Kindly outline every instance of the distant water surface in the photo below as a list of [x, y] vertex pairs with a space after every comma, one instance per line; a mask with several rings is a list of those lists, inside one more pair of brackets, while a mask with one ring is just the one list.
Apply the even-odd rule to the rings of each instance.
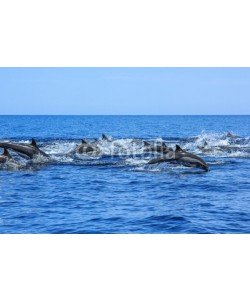
[[[250, 233], [250, 116], [0, 116], [0, 141], [28, 142], [32, 137], [36, 139], [41, 149], [51, 155], [51, 162], [30, 161], [11, 154], [25, 166], [20, 170], [0, 166], [0, 233]], [[163, 140], [170, 146], [174, 147], [178, 144], [185, 149], [202, 157], [209, 164], [210, 172], [182, 166], [166, 164], [147, 165], [148, 157], [145, 157], [138, 141], [145, 140], [150, 142]], [[84, 138], [91, 140], [99, 137], [105, 132], [114, 141], [102, 145], [102, 155], [95, 157], [79, 155], [72, 158], [65, 155], [70, 151]], [[200, 150], [206, 141], [208, 151]], [[227, 136], [228, 132], [232, 133], [233, 137]], [[110, 153], [115, 154], [111, 158]]]

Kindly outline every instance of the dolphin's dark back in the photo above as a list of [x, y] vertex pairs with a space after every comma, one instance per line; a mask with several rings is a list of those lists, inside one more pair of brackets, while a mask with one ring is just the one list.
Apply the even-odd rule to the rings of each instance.
[[99, 148], [94, 144], [95, 143], [91, 144], [86, 140], [82, 140], [82, 143], [75, 148], [75, 149], [71, 151], [66, 155], [72, 155], [78, 153], [80, 154], [92, 152], [99, 151]]
[[194, 154], [188, 152], [184, 150], [178, 145], [176, 145], [175, 158], [176, 160], [181, 162], [185, 164], [195, 165], [200, 167], [207, 171], [209, 170], [208, 166], [204, 160], [198, 156]]
[[0, 143], [0, 147], [1, 147], [15, 151], [28, 156], [31, 158], [38, 152], [34, 150], [33, 147], [29, 147], [27, 144], [27, 146], [21, 145], [14, 143]]

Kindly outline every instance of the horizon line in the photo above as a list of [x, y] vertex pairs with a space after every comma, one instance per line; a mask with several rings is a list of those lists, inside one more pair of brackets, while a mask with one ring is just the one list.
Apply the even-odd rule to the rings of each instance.
[[92, 116], [139, 116], [137, 117], [142, 116], [166, 116], [250, 116], [250, 114], [0, 114], [0, 117], [5, 116], [87, 116], [85, 117]]

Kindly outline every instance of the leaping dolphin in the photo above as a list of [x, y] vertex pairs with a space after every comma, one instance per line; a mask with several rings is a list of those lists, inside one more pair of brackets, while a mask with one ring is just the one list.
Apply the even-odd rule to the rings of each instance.
[[155, 159], [149, 161], [148, 164], [153, 164], [165, 162], [171, 162], [175, 161], [178, 162], [183, 165], [189, 167], [199, 167], [205, 170], [205, 171], [209, 171], [208, 165], [207, 165], [205, 161], [196, 155], [195, 155], [184, 150], [178, 145], [176, 145], [176, 149], [175, 151], [171, 153], [171, 150], [167, 156]]
[[178, 145], [176, 145], [175, 155], [175, 159], [182, 164], [189, 167], [199, 167], [207, 171], [209, 170], [208, 166], [205, 161], [196, 155], [195, 155], [184, 150]]
[[3, 142], [0, 142], [0, 147], [12, 150], [18, 153], [20, 153], [25, 155], [32, 159], [33, 158], [36, 156], [41, 155], [45, 157], [49, 157], [50, 156], [38, 148], [36, 141], [33, 138], [30, 144], [22, 143]]

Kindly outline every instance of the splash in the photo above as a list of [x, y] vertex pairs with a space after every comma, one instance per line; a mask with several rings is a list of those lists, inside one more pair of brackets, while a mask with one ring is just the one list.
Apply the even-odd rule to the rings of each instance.
[[233, 133], [228, 134], [224, 132], [222, 133], [214, 133], [202, 132], [200, 135], [194, 138], [194, 141], [189, 141], [183, 146], [190, 151], [194, 152], [196, 154], [202, 154], [209, 157], [246, 157], [246, 158], [250, 157], [250, 141], [249, 137], [244, 138], [240, 137]]
[[[60, 164], [65, 164], [84, 165], [88, 164], [95, 165], [101, 165], [110, 164], [118, 167], [125, 166], [130, 166], [137, 170], [141, 170], [151, 172], [163, 172], [167, 170], [186, 167], [175, 165], [168, 163], [162, 163], [151, 166], [148, 165], [149, 160], [156, 157], [157, 153], [145, 152], [145, 139], [137, 138], [116, 139], [112, 138], [111, 140], [97, 140], [89, 139], [89, 143], [97, 147], [99, 151], [95, 153], [71, 154], [71, 153], [79, 144], [80, 140], [52, 140], [39, 143], [39, 148], [50, 156], [49, 159], [40, 155], [31, 160], [14, 152], [11, 154], [18, 165], [1, 166], [1, 168], [15, 169], [34, 168], [44, 165], [53, 163]], [[202, 157], [211, 165], [223, 165], [225, 159], [230, 158], [250, 158], [250, 137], [240, 137], [233, 133], [229, 135], [224, 132], [207, 132], [203, 131], [201, 134], [195, 137], [183, 138], [179, 137], [174, 139], [157, 137], [155, 139], [147, 140], [150, 144], [157, 144], [165, 142], [167, 146], [174, 148], [177, 143], [186, 150]], [[16, 142], [24, 143], [29, 142], [24, 139]]]

